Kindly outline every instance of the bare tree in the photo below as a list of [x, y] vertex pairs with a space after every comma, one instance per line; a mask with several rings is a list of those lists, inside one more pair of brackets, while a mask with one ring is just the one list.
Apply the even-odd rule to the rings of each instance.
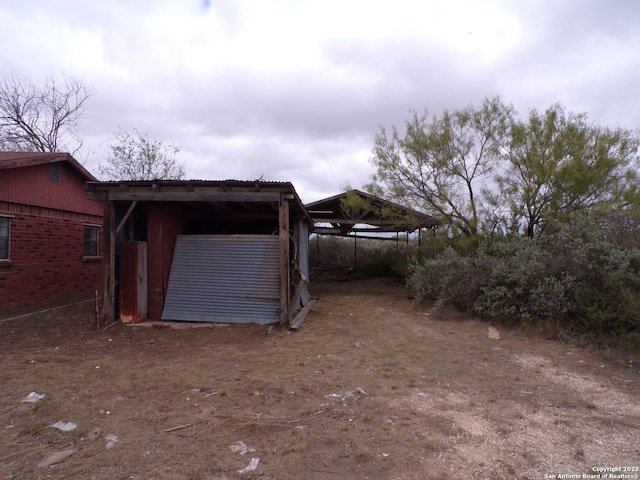
[[44, 85], [37, 85], [30, 80], [7, 75], [0, 83], [0, 147], [7, 150], [48, 152], [65, 151], [74, 154], [81, 148], [82, 144], [77, 129], [85, 115], [87, 100], [94, 95], [94, 91], [86, 86], [82, 80], [66, 76], [59, 79], [48, 76]]
[[109, 180], [140, 180], [138, 181], [169, 179], [183, 179], [185, 175], [185, 169], [184, 164], [178, 161], [177, 156], [179, 149], [174, 145], [165, 145], [160, 141], [150, 138], [147, 134], [143, 134], [134, 129], [134, 135], [120, 129], [114, 136], [109, 147], [110, 151], [108, 155], [107, 162], [100, 165], [100, 173]]

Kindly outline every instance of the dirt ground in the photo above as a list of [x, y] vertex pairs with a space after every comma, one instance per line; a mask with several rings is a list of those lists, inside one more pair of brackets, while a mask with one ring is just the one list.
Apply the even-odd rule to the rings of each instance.
[[[501, 339], [489, 338], [487, 323], [425, 306], [413, 307], [408, 288], [387, 279], [313, 283], [312, 294], [319, 299], [302, 328], [297, 333], [255, 325], [215, 326], [181, 329], [119, 325], [96, 331], [91, 304], [0, 323], [0, 479], [65, 479], [200, 480], [246, 479], [483, 479], [638, 478], [640, 463], [640, 372], [637, 359], [572, 346], [497, 326]], [[67, 432], [53, 426], [57, 422], [72, 422], [78, 427]], [[47, 396], [32, 403], [21, 401], [33, 391]]]

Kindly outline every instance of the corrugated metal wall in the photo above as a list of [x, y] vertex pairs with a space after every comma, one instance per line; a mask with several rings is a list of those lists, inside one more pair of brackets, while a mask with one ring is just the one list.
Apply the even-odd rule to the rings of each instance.
[[221, 323], [248, 323], [271, 324], [279, 321], [278, 311], [280, 299], [279, 272], [279, 236], [257, 235], [182, 235], [177, 237], [163, 313], [162, 320], [190, 321]]
[[310, 277], [309, 266], [309, 234], [308, 225], [303, 221], [298, 221], [298, 228], [299, 236], [298, 234], [299, 262], [299, 268], [306, 277], [307, 281], [301, 293], [300, 298], [301, 306], [305, 306], [310, 300], [309, 284], [308, 282]]

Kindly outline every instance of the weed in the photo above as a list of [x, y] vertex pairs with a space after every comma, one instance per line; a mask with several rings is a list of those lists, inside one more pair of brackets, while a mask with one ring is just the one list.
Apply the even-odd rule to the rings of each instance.
[[49, 370], [45, 367], [41, 366], [37, 368], [36, 369], [34, 373], [39, 377], [43, 379], [50, 380], [54, 377], [53, 376]]
[[304, 451], [305, 447], [304, 443], [293, 443], [289, 445], [283, 448], [283, 449], [280, 453], [283, 455]]
[[38, 423], [26, 428], [21, 431], [22, 434], [27, 435], [39, 436], [43, 434], [46, 430], [47, 429], [47, 425], [40, 423]]

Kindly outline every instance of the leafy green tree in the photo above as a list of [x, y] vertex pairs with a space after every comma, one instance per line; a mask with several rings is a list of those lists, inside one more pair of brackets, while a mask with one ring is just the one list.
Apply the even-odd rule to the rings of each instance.
[[485, 198], [483, 188], [491, 179], [492, 172], [503, 156], [505, 147], [508, 143], [509, 128], [514, 111], [512, 107], [504, 104], [499, 97], [487, 98], [478, 109], [471, 106], [428, 119], [428, 111], [419, 116], [415, 111], [405, 125], [405, 131], [402, 135], [395, 126], [389, 134], [382, 126], [376, 136], [371, 162], [376, 172], [367, 188], [373, 193], [393, 200], [404, 205], [423, 210], [442, 218], [452, 226], [455, 231], [472, 238], [478, 235], [482, 209]]
[[542, 113], [532, 109], [527, 122], [515, 122], [511, 129], [511, 144], [507, 154], [508, 161], [503, 173], [497, 176], [501, 197], [507, 203], [515, 220], [524, 223], [527, 236], [532, 237], [543, 229], [550, 220], [566, 222], [570, 216], [578, 212], [594, 213], [626, 205], [630, 193], [636, 190], [638, 184], [635, 169], [638, 159], [638, 133], [618, 128], [612, 129], [590, 124], [585, 114], [568, 113], [557, 103]]
[[184, 165], [178, 161], [177, 156], [179, 149], [173, 145], [165, 145], [160, 141], [152, 139], [146, 134], [142, 134], [134, 129], [134, 135], [120, 129], [114, 136], [110, 145], [107, 162], [100, 165], [100, 173], [105, 177], [111, 180], [137, 180], [142, 181], [168, 179], [183, 179], [185, 175]]

